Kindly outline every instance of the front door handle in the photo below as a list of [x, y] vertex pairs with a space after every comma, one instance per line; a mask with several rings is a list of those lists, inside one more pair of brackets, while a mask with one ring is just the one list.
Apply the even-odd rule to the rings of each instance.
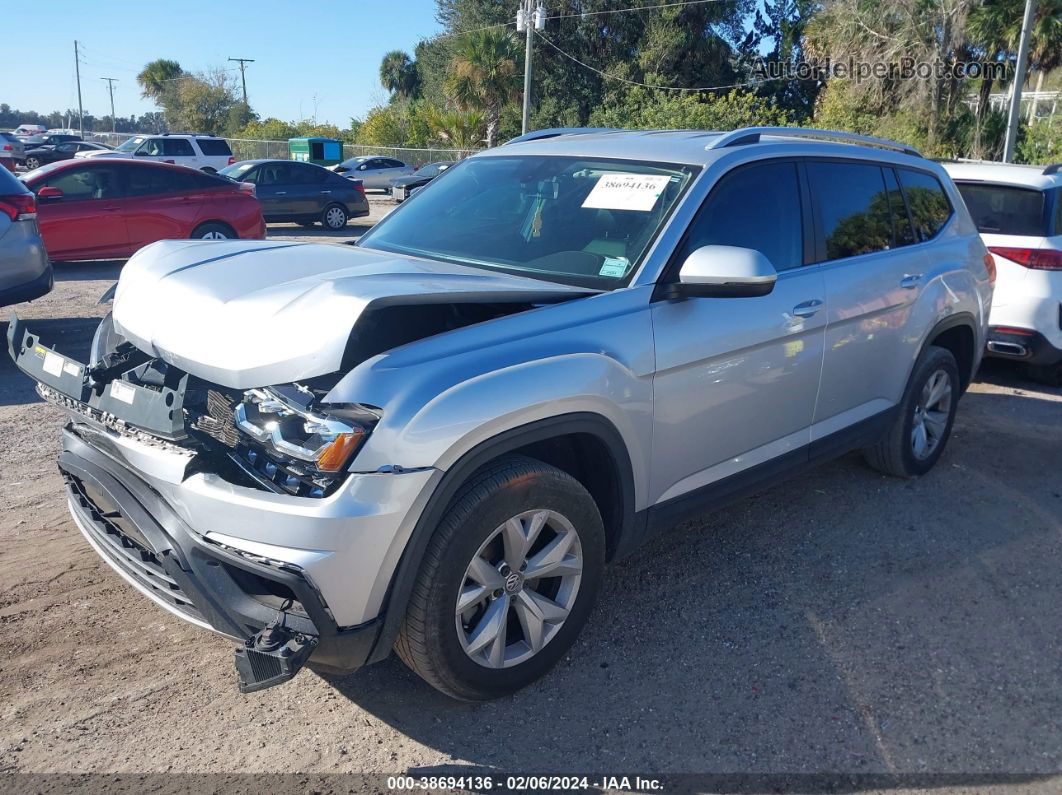
[[900, 286], [905, 289], [914, 289], [919, 285], [922, 279], [922, 274], [907, 274], [900, 280]]
[[323, 194], [331, 194], [332, 191], [330, 190], [321, 190], [320, 193]]
[[285, 191], [275, 191], [274, 195], [278, 196], [285, 195], [286, 195], [287, 192]]
[[793, 310], [793, 315], [797, 317], [806, 318], [813, 316], [823, 307], [823, 301], [817, 299], [813, 299], [797, 305]]

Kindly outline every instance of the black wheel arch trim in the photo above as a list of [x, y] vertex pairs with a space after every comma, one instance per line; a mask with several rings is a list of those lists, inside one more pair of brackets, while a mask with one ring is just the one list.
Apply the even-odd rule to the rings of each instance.
[[[908, 378], [927, 348], [943, 333], [959, 326], [967, 326], [973, 335], [974, 342], [970, 372], [960, 374], [963, 380], [963, 391], [972, 381], [983, 354], [978, 348], [977, 321], [971, 312], [962, 311], [953, 314], [938, 321], [931, 329], [924, 339], [919, 351], [918, 355], [912, 363]], [[962, 362], [956, 362], [961, 366]]]
[[504, 432], [473, 447], [448, 468], [430, 497], [414, 527], [391, 581], [383, 614], [383, 625], [368, 662], [375, 662], [387, 658], [398, 635], [415, 580], [428, 545], [443, 516], [461, 487], [475, 472], [491, 461], [534, 443], [572, 434], [591, 434], [603, 443], [612, 458], [619, 487], [617, 491], [620, 522], [615, 530], [617, 537], [612, 558], [619, 557], [637, 546], [644, 536], [645, 516], [636, 514], [634, 500], [634, 476], [630, 456], [623, 438], [613, 423], [602, 415], [589, 412], [578, 412], [540, 420]]

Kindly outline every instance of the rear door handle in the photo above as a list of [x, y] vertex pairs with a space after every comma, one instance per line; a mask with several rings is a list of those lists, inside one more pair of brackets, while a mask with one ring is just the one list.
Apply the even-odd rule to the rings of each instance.
[[793, 310], [793, 315], [797, 317], [806, 318], [813, 316], [823, 307], [823, 301], [817, 299], [813, 299], [797, 305]]
[[330, 190], [321, 190], [320, 193], [323, 194], [331, 194], [332, 191]]
[[914, 289], [919, 285], [922, 279], [922, 274], [907, 274], [900, 280], [900, 286], [905, 289]]
[[283, 195], [285, 195], [288, 193], [285, 191], [277, 191], [273, 194], [277, 196]]

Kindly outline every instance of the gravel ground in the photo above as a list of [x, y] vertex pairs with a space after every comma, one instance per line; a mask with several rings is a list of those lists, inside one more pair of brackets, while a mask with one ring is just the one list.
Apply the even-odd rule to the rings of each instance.
[[[0, 499], [0, 773], [343, 773], [610, 772], [743, 774], [741, 779], [708, 779], [701, 787], [746, 791], [791, 787], [805, 792], [943, 786], [959, 791], [1060, 791], [1062, 744], [1062, 392], [1027, 383], [1009, 366], [991, 364], [963, 399], [950, 446], [935, 472], [917, 481], [879, 477], [852, 455], [660, 537], [611, 570], [592, 621], [568, 657], [543, 681], [508, 699], [476, 706], [451, 702], [422, 683], [394, 658], [345, 678], [327, 680], [307, 671], [285, 686], [246, 696], [236, 690], [230, 642], [184, 624], [132, 590], [92, 552], [68, 518], [54, 461], [61, 413], [40, 400], [5, 355], [0, 361], [0, 448], [4, 465]], [[56, 291], [18, 311], [64, 352], [84, 358], [101, 308], [94, 301], [118, 275], [120, 262], [58, 265]], [[373, 214], [337, 234], [282, 225], [270, 227], [272, 239], [354, 239], [390, 205], [376, 199]], [[53, 790], [72, 789], [70, 781], [51, 781]]]

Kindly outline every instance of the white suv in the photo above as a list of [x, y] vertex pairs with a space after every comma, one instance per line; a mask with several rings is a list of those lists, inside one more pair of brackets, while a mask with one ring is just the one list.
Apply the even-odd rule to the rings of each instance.
[[128, 139], [114, 150], [79, 152], [75, 157], [118, 157], [151, 160], [186, 166], [209, 173], [215, 173], [234, 163], [235, 159], [227, 141], [223, 138], [207, 135], [185, 134], [160, 134], [162, 135], [136, 136]]
[[987, 346], [987, 354], [1024, 362], [1032, 378], [1049, 384], [1062, 385], [1062, 165], [1024, 166], [985, 162], [961, 162], [943, 164], [956, 183], [985, 243], [994, 256], [998, 274], [990, 318], [990, 328]]

